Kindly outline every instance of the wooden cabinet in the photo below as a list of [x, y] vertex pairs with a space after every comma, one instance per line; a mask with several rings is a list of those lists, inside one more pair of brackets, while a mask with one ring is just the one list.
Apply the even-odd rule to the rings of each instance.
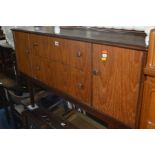
[[141, 118], [140, 127], [141, 128], [155, 128], [155, 111], [154, 113], [155, 105], [155, 78], [153, 77], [147, 77], [144, 83], [144, 91], [143, 95], [144, 93], [143, 100], [141, 115], [142, 114]]
[[[135, 127], [136, 114], [139, 92], [141, 78], [141, 74], [143, 63], [142, 65], [143, 52], [139, 51], [137, 51], [121, 48], [109, 46], [93, 44], [93, 74], [94, 72], [93, 79], [93, 97], [92, 104], [93, 102], [93, 107], [102, 112], [130, 126], [131, 127]], [[107, 53], [107, 59], [102, 61], [101, 57], [103, 52]]]
[[30, 57], [31, 59], [30, 54], [30, 49], [29, 42], [28, 33], [26, 33], [16, 32], [15, 34], [14, 32], [15, 45], [16, 51], [16, 55], [18, 70], [30, 76], [32, 76], [31, 64]]
[[[144, 52], [137, 50], [133, 50], [125, 48], [121, 48], [117, 47], [90, 43], [82, 41], [78, 41], [37, 34], [21, 32], [14, 32], [14, 36], [15, 40], [17, 57], [18, 67], [20, 71], [33, 78], [73, 98], [85, 104], [99, 112], [117, 120], [130, 127], [134, 129], [136, 122], [138, 102], [138, 98], [140, 93], [141, 79], [141, 75], [143, 67]], [[105, 59], [101, 59], [105, 57], [103, 56], [107, 56]]]

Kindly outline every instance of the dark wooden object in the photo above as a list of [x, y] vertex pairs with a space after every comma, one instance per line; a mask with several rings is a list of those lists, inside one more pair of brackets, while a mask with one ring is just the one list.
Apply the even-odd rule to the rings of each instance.
[[[41, 84], [60, 94], [65, 94], [66, 98], [77, 103], [86, 109], [90, 113], [101, 118], [103, 120], [109, 124], [110, 128], [118, 128], [122, 126], [126, 126], [132, 128], [137, 128], [139, 117], [139, 108], [141, 105], [141, 100], [139, 99], [141, 95], [141, 90], [143, 82], [143, 77], [142, 72], [145, 61], [147, 48], [144, 45], [144, 35], [135, 35], [128, 33], [100, 32], [90, 30], [78, 29], [73, 30], [65, 29], [59, 35], [55, 35], [54, 33], [44, 30], [38, 32], [34, 31], [18, 30], [13, 30], [14, 34], [17, 57], [18, 70], [26, 77], [30, 80]], [[107, 50], [108, 57], [106, 61], [101, 61], [101, 53], [103, 50]]]

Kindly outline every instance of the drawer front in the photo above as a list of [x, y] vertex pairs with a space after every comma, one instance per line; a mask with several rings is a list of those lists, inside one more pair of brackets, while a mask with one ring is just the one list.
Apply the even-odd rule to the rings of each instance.
[[49, 67], [47, 71], [49, 72], [48, 75], [49, 75], [48, 78], [48, 84], [52, 87], [64, 92], [67, 92], [68, 90], [68, 84], [70, 76], [69, 75], [69, 71], [66, 65], [64, 65], [61, 63], [54, 61], [53, 61], [49, 63]]
[[91, 44], [89, 43], [82, 42], [78, 41], [74, 41], [70, 40], [57, 38], [51, 37], [51, 43], [49, 55], [50, 59], [55, 61], [60, 62], [66, 65], [68, 65], [75, 68], [83, 71], [86, 70], [90, 70], [90, 68], [91, 62], [90, 64], [91, 58]]
[[49, 56], [50, 39], [50, 37], [39, 35], [33, 34], [29, 34], [30, 46], [31, 51], [31, 55], [36, 56], [38, 56], [42, 58], [48, 58]]
[[70, 79], [68, 87], [69, 85], [69, 91], [68, 91], [70, 95], [88, 104], [90, 104], [91, 92], [91, 77], [90, 72], [83, 72], [76, 69], [70, 68]]
[[90, 102], [90, 96], [91, 92], [90, 87], [90, 81], [91, 77], [90, 73], [84, 72], [82, 72], [76, 69], [71, 68], [67, 65], [62, 64], [58, 62], [52, 62], [48, 65], [51, 66], [47, 69], [48, 75], [48, 81], [47, 79], [49, 86], [50, 86], [59, 90], [66, 93], [67, 94], [77, 99], [89, 104]]
[[57, 61], [83, 71], [88, 70], [90, 71], [91, 57], [91, 45], [92, 44], [83, 42], [70, 40], [58, 38], [45, 36], [33, 34], [29, 34], [29, 35], [31, 54], [37, 56], [44, 58], [46, 58], [52, 61]]
[[33, 78], [38, 80], [46, 84], [48, 84], [48, 81], [49, 71], [46, 70], [49, 68], [49, 61], [47, 61], [47, 59], [39, 57], [40, 56], [33, 56], [31, 60], [32, 68], [32, 72]]
[[66, 47], [65, 51], [67, 51], [64, 53], [68, 53], [69, 58], [68, 65], [70, 65], [70, 66], [80, 70], [83, 71], [89, 70], [90, 72], [91, 58], [91, 45], [92, 44], [83, 42], [77, 41], [67, 40], [66, 43], [67, 44]]

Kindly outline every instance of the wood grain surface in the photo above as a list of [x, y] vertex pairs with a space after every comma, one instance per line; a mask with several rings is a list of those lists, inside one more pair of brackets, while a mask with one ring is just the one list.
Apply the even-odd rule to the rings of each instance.
[[17, 64], [18, 70], [21, 71], [26, 74], [32, 77], [32, 73], [31, 69], [30, 58], [31, 60], [30, 55], [29, 41], [28, 34], [26, 33], [16, 32], [14, 33], [13, 33], [15, 41], [16, 54]]
[[[142, 62], [143, 52], [114, 47], [99, 45], [95, 44], [94, 46], [93, 44], [93, 69], [97, 70], [98, 74], [93, 76], [93, 107], [100, 111], [105, 113], [130, 126], [130, 127], [134, 127], [135, 123], [136, 111], [139, 93], [140, 82], [142, 66]], [[101, 61], [101, 51], [103, 50], [107, 50], [108, 52], [108, 56], [107, 61]]]

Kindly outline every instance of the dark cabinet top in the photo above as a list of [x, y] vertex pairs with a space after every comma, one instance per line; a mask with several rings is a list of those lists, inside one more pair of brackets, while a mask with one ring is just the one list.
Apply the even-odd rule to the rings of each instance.
[[70, 26], [62, 27], [60, 29], [60, 33], [58, 34], [54, 33], [54, 27], [50, 26], [35, 27], [33, 26], [28, 26], [23, 28], [11, 29], [14, 31], [19, 31], [32, 33], [50, 36], [63, 38], [67, 39], [71, 39], [88, 42], [92, 43], [103, 44], [113, 46], [121, 47], [138, 50], [147, 51], [147, 47], [145, 43], [145, 39], [146, 35], [143, 31], [136, 31], [122, 30], [110, 29], [93, 27], [89, 28], [79, 26], [79, 27]]

